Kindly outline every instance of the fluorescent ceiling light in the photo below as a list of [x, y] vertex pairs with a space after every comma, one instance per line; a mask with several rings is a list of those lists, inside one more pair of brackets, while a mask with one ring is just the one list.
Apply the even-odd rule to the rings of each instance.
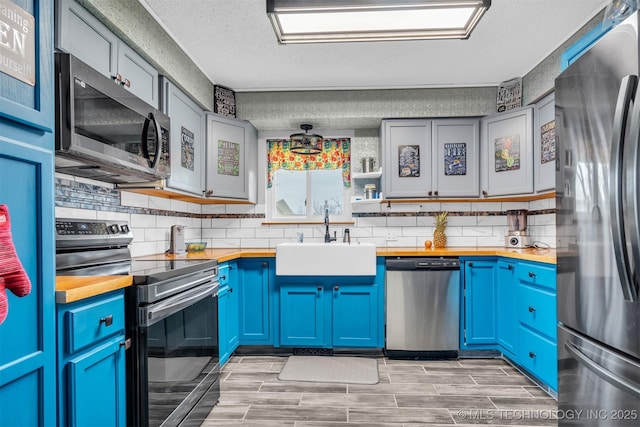
[[267, 0], [267, 12], [280, 43], [305, 43], [359, 41], [410, 40], [467, 38], [483, 14], [490, 6], [491, 0], [290, 0]]

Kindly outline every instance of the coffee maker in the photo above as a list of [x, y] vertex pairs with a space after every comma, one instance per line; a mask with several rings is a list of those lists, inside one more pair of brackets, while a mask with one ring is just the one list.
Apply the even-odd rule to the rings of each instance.
[[531, 241], [530, 236], [527, 235], [527, 217], [528, 211], [523, 209], [519, 210], [507, 210], [508, 232], [505, 238], [505, 246], [512, 248], [523, 248], [531, 246]]

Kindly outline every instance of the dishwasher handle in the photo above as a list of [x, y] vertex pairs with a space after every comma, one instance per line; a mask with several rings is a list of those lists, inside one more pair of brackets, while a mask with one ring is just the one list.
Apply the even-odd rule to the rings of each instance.
[[460, 262], [458, 258], [403, 258], [399, 257], [394, 259], [387, 259], [386, 264], [386, 270], [390, 271], [397, 270], [407, 271], [428, 270], [435, 270], [439, 271], [452, 270], [460, 270]]

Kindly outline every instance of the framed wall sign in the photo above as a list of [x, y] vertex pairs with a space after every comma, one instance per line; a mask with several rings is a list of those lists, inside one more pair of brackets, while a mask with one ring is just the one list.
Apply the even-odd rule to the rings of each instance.
[[235, 92], [232, 90], [223, 86], [215, 85], [214, 88], [214, 112], [221, 115], [228, 117], [236, 118], [236, 109]]
[[516, 108], [522, 107], [522, 78], [515, 78], [508, 81], [503, 82], [498, 86], [497, 93], [497, 112], [504, 112]]

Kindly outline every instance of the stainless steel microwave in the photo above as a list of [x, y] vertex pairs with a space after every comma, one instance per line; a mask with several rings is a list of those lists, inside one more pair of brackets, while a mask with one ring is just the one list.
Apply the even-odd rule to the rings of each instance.
[[56, 171], [111, 183], [138, 183], [167, 178], [170, 174], [169, 144], [170, 132], [170, 119], [162, 112], [138, 98], [127, 90], [73, 56], [66, 53], [55, 53], [56, 88], [56, 153], [55, 157]]

